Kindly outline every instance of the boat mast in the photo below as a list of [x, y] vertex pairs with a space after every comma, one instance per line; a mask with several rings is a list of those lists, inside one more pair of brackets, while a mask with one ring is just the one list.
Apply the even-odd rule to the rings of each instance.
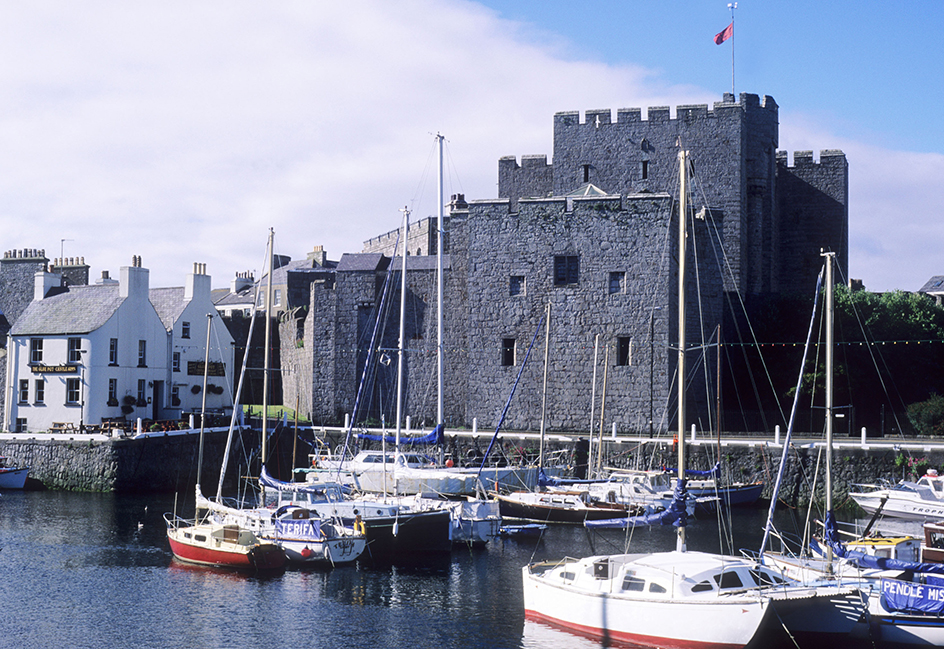
[[[406, 303], [406, 281], [408, 246], [409, 209], [405, 207], [400, 210], [404, 213], [403, 226], [403, 237], [402, 260], [399, 333], [398, 352], [397, 385], [396, 420], [396, 457], [399, 459], [402, 411], [405, 331]], [[394, 467], [394, 491], [397, 492], [396, 475], [396, 461]], [[384, 457], [384, 467], [386, 464], [386, 457]]]
[[[821, 252], [826, 259], [826, 309], [825, 313], [826, 321], [826, 346], [825, 355], [826, 369], [825, 418], [826, 449], [825, 486], [826, 512], [832, 512], [832, 473], [833, 405], [833, 388], [834, 302], [833, 267], [835, 253], [829, 252]], [[832, 571], [833, 552], [830, 544], [826, 544], [827, 574]]]
[[[680, 486], [685, 477], [685, 437], [686, 391], [685, 380], [686, 314], [685, 291], [687, 220], [687, 151], [681, 150], [679, 154], [680, 176], [679, 205], [678, 299], [678, 428], [677, 432], [678, 448], [678, 478]], [[681, 525], [678, 528], [677, 551], [686, 551], [685, 535], [685, 526]]]
[[206, 401], [208, 374], [210, 339], [212, 317], [212, 313], [208, 313], [204, 370], [202, 393], [201, 418], [198, 457], [198, 462], [196, 476], [196, 491], [198, 496], [202, 495], [201, 486], [201, 478], [204, 450], [204, 438], [206, 407]]
[[[261, 456], [261, 464], [264, 471], [267, 459], [267, 413], [269, 402], [269, 376], [271, 329], [271, 312], [273, 289], [274, 255], [274, 230], [270, 227], [268, 245], [268, 261], [267, 282], [265, 302], [265, 325], [264, 348], [262, 423]], [[260, 497], [264, 505], [264, 486], [260, 484]]]
[[543, 469], [543, 462], [545, 442], [545, 431], [546, 401], [548, 374], [549, 352], [550, 315], [551, 309], [551, 305], [549, 301], [546, 306], [546, 326], [545, 349], [542, 397], [542, 409], [540, 431], [539, 456], [539, 469]]
[[438, 145], [439, 160], [438, 179], [438, 209], [437, 232], [437, 354], [438, 380], [437, 417], [437, 425], [442, 425], [444, 421], [444, 388], [444, 363], [443, 330], [444, 273], [443, 268], [444, 228], [443, 162], [443, 145], [444, 137], [437, 132], [436, 138]]

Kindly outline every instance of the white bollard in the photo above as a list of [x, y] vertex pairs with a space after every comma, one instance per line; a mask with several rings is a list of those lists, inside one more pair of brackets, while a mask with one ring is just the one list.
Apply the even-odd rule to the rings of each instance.
[[861, 427], [861, 443], [862, 447], [867, 446], [867, 432], [865, 427]]
[[617, 426], [616, 422], [612, 422], [612, 438], [616, 440], [617, 434]]
[[405, 418], [405, 431], [408, 435], [411, 429], [411, 416], [407, 415]]
[[779, 424], [775, 426], [775, 437], [774, 441], [776, 445], [780, 445], [780, 428]]
[[349, 430], [350, 426], [350, 414], [346, 412], [344, 422], [344, 428], [345, 430]]
[[136, 422], [136, 426], [137, 434], [142, 434], [142, 418], [138, 417]]
[[691, 442], [695, 442], [696, 440], [696, 426], [693, 424], [691, 427]]
[[189, 417], [189, 427], [192, 431], [195, 427], [194, 420], [194, 416], [192, 412]]
[[477, 418], [473, 418], [472, 425], [472, 435], [475, 436], [477, 432]]

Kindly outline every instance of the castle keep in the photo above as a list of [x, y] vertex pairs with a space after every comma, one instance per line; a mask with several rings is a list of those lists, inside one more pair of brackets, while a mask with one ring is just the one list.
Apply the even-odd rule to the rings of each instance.
[[[456, 196], [450, 206], [444, 296], [445, 414], [447, 426], [495, 427], [520, 371], [522, 376], [503, 427], [538, 429], [543, 413], [548, 429], [633, 431], [664, 430], [672, 427], [677, 316], [677, 154], [681, 147], [689, 151], [694, 173], [689, 254], [692, 281], [687, 325], [689, 345], [708, 343], [725, 317], [724, 304], [735, 293], [744, 298], [812, 291], [820, 265], [820, 249], [835, 250], [842, 278], [847, 276], [848, 167], [840, 151], [822, 151], [816, 163], [811, 152], [795, 152], [792, 167], [785, 152], [778, 152], [778, 106], [771, 97], [727, 94], [712, 106], [679, 106], [673, 118], [668, 107], [611, 111], [566, 112], [555, 115], [552, 162], [544, 154], [499, 160], [499, 198], [467, 201]], [[333, 278], [313, 283], [302, 343], [285, 375], [287, 405], [297, 398], [301, 412], [310, 411], [314, 422], [336, 423], [353, 410], [373, 337], [376, 363], [365, 375], [373, 378], [361, 395], [358, 419], [393, 421], [399, 298], [382, 292], [389, 268], [397, 292], [402, 261], [393, 258], [396, 231], [370, 239], [362, 254], [343, 255]], [[406, 284], [408, 296], [405, 412], [417, 426], [435, 424], [435, 326], [436, 314], [434, 220], [410, 227]], [[693, 387], [688, 418], [706, 429], [710, 424], [714, 359], [709, 349], [687, 380]], [[382, 305], [390, 312], [375, 336], [372, 331]], [[544, 388], [544, 338], [548, 339], [546, 398]], [[521, 371], [532, 340], [536, 340], [527, 366]], [[549, 304], [550, 331], [543, 329]]]

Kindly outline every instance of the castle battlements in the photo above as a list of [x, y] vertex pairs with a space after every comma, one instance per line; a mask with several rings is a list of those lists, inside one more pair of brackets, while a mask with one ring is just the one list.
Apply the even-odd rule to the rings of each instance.
[[725, 93], [722, 102], [715, 102], [710, 111], [708, 104], [680, 105], [675, 108], [675, 117], [673, 117], [669, 106], [655, 106], [647, 108], [645, 119], [641, 108], [624, 108], [616, 110], [616, 120], [612, 121], [612, 111], [608, 109], [593, 109], [584, 111], [584, 119], [580, 120], [580, 111], [567, 111], [556, 113], [554, 119], [554, 127], [588, 127], [598, 128], [613, 124], [619, 125], [649, 123], [653, 125], [663, 125], [676, 121], [687, 123], [721, 117], [736, 116], [740, 111], [753, 112], [761, 111], [776, 116], [779, 107], [771, 96], [765, 96], [761, 99], [757, 94], [741, 93], [739, 100], [735, 101], [732, 93]]
[[841, 168], [846, 166], [846, 155], [840, 150], [830, 149], [820, 150], [819, 161], [814, 160], [813, 150], [802, 150], [793, 152], [793, 164], [789, 165], [789, 152], [780, 150], [776, 152], [776, 160], [778, 165], [789, 168], [819, 168], [832, 166], [836, 166]]

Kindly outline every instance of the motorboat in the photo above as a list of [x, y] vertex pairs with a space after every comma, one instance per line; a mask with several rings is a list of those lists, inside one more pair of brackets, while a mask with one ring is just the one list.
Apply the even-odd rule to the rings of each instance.
[[9, 466], [7, 457], [0, 456], [0, 489], [23, 489], [29, 472], [29, 467], [19, 467]]
[[850, 492], [849, 496], [865, 511], [872, 514], [879, 510], [886, 516], [920, 521], [944, 519], [944, 479], [936, 470], [932, 469], [916, 481], [903, 480], [894, 485], [857, 485], [866, 489], [862, 491]]

